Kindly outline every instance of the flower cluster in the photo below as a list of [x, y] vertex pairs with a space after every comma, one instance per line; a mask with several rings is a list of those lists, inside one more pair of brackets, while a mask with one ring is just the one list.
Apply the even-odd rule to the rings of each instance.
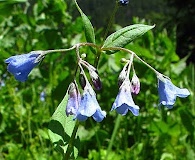
[[[137, 95], [139, 93], [140, 89], [140, 83], [139, 79], [136, 74], [134, 68], [133, 69], [133, 76], [130, 83], [129, 76], [131, 65], [133, 66], [133, 54], [131, 58], [127, 63], [126, 63], [121, 72], [119, 76], [119, 81], [118, 83], [120, 87], [119, 92], [113, 105], [111, 110], [115, 109], [118, 113], [122, 115], [126, 115], [128, 111], [132, 111], [133, 115], [138, 116], [139, 112], [139, 106], [135, 105], [135, 104], [132, 98], [132, 93]], [[190, 95], [190, 92], [186, 89], [182, 89], [177, 87], [172, 83], [170, 79], [163, 75], [158, 72], [156, 72], [158, 81], [158, 91], [160, 99], [159, 108], [162, 105], [166, 106], [169, 109], [173, 108], [173, 106], [175, 102], [177, 96], [183, 98], [184, 98]]]
[[138, 116], [139, 114], [139, 106], [135, 105], [135, 104], [132, 97], [132, 93], [137, 94], [139, 93], [140, 87], [140, 83], [138, 78], [135, 73], [135, 71], [133, 68], [134, 73], [133, 77], [131, 81], [131, 83], [129, 77], [130, 70], [133, 60], [133, 55], [132, 55], [130, 60], [128, 61], [127, 62], [123, 68], [119, 76], [118, 81], [119, 88], [119, 92], [116, 98], [114, 103], [113, 104], [111, 111], [114, 110], [118, 111], [116, 112], [122, 115], [126, 115], [130, 110], [133, 114], [133, 115]]
[[68, 102], [66, 108], [66, 112], [67, 116], [70, 115], [74, 115], [74, 119], [78, 119], [80, 121], [84, 121], [89, 117], [93, 117], [94, 120], [98, 122], [101, 122], [106, 116], [106, 112], [101, 110], [101, 109], [97, 101], [95, 92], [94, 91], [86, 76], [84, 71], [82, 65], [86, 67], [88, 69], [91, 80], [94, 87], [94, 88], [99, 90], [101, 87], [101, 82], [97, 72], [95, 68], [87, 62], [81, 59], [80, 58], [79, 64], [80, 70], [81, 68], [80, 78], [80, 82], [82, 89], [83, 87], [83, 93], [81, 97], [80, 94], [76, 81], [72, 82], [69, 87], [69, 95]]
[[[74, 119], [78, 119], [80, 121], [85, 121], [88, 117], [92, 117], [95, 121], [100, 122], [106, 117], [106, 112], [101, 109], [96, 98], [96, 94], [91, 85], [86, 75], [83, 67], [88, 70], [88, 75], [90, 76], [91, 82], [93, 86], [96, 90], [100, 90], [102, 87], [101, 81], [96, 68], [81, 58], [77, 52], [78, 60], [78, 66], [80, 69], [79, 80], [82, 91], [82, 96], [78, 86], [76, 80], [75, 80], [69, 85], [68, 92], [69, 97], [65, 111], [67, 116], [72, 115], [74, 116]], [[137, 95], [140, 91], [140, 82], [133, 65], [133, 61], [135, 53], [131, 52], [132, 54], [130, 60], [122, 59], [125, 64], [118, 78], [119, 92], [112, 106], [111, 111], [116, 110], [116, 112], [122, 115], [126, 115], [129, 111], [135, 116], [139, 116], [139, 106], [135, 104], [133, 99], [132, 94]], [[26, 54], [21, 55], [13, 56], [5, 60], [5, 63], [9, 63], [8, 64], [7, 68], [9, 72], [13, 74], [16, 80], [23, 82], [27, 80], [29, 74], [34, 67], [38, 65], [39, 61], [42, 60], [46, 52], [43, 51], [33, 51]], [[156, 75], [157, 73], [158, 85], [158, 91], [160, 99], [159, 108], [163, 105], [170, 109], [172, 108], [176, 100], [176, 97], [180, 97], [184, 98], [191, 94], [187, 89], [182, 89], [177, 87], [172, 83], [170, 79], [155, 70]], [[40, 96], [41, 101], [45, 101], [45, 94], [43, 91]], [[131, 68], [133, 72], [131, 80], [129, 79]], [[70, 48], [74, 50], [74, 47]], [[53, 49], [52, 52], [56, 52]], [[47, 52], [48, 53], [52, 51]]]

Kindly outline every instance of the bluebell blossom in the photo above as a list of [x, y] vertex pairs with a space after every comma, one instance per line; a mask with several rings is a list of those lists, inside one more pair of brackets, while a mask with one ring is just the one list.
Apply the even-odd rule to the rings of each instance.
[[41, 51], [32, 51], [31, 53], [25, 54], [13, 56], [5, 60], [5, 63], [9, 63], [8, 64], [7, 68], [9, 72], [13, 74], [16, 80], [23, 82], [27, 80], [29, 74], [34, 67], [38, 65], [38, 62], [36, 60], [39, 55], [43, 52]]
[[125, 115], [129, 112], [127, 111], [131, 111], [134, 114], [132, 115], [138, 116], [139, 114], [139, 106], [135, 105], [135, 104], [132, 97], [131, 92], [131, 84], [129, 79], [127, 79], [129, 78], [125, 79], [121, 86], [120, 86], [118, 95], [117, 96], [114, 103], [113, 104], [111, 111], [114, 110], [118, 111], [116, 112], [122, 115]]
[[76, 82], [73, 82], [69, 85], [68, 94], [69, 95], [67, 104], [66, 109], [66, 114], [67, 116], [72, 115], [76, 115], [78, 108], [80, 104], [81, 96], [80, 98], [80, 93], [77, 86]]
[[175, 104], [176, 98], [177, 96], [183, 98], [184, 98], [190, 95], [190, 93], [186, 88], [182, 89], [175, 86], [169, 79], [165, 78], [161, 75], [156, 77], [158, 78], [158, 90], [160, 98], [160, 101], [159, 106], [163, 105], [170, 109], [173, 108], [174, 102]]
[[93, 117], [94, 120], [98, 122], [101, 122], [106, 116], [106, 112], [101, 110], [101, 109], [97, 101], [95, 92], [94, 91], [89, 83], [90, 82], [87, 82], [82, 95], [79, 107], [77, 113], [75, 117], [75, 119], [78, 119], [79, 121], [83, 121], [87, 120], [88, 117]]

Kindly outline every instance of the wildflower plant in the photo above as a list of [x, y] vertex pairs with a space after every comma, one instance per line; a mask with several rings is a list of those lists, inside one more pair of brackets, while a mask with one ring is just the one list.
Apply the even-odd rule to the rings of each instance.
[[[79, 123], [85, 121], [91, 117], [97, 122], [103, 121], [106, 117], [106, 112], [103, 106], [99, 105], [96, 95], [96, 90], [101, 90], [102, 86], [101, 76], [98, 73], [98, 64], [101, 54], [105, 54], [110, 55], [119, 52], [124, 52], [128, 54], [130, 58], [128, 59], [122, 59], [124, 66], [119, 75], [118, 80], [119, 92], [110, 110], [122, 115], [131, 114], [135, 116], [139, 116], [140, 108], [141, 106], [136, 105], [132, 95], [140, 96], [137, 94], [142, 91], [139, 78], [136, 74], [136, 68], [134, 68], [133, 63], [134, 59], [138, 60], [153, 71], [156, 77], [158, 82], [157, 86], [159, 95], [159, 106], [165, 105], [168, 109], [172, 109], [177, 97], [181, 97], [184, 98], [191, 94], [187, 89], [182, 89], [177, 87], [172, 83], [170, 78], [159, 72], [146, 62], [134, 52], [124, 47], [137, 38], [141, 37], [145, 33], [155, 27], [155, 25], [135, 24], [125, 27], [113, 33], [107, 37], [108, 30], [112, 21], [112, 17], [105, 34], [105, 38], [102, 44], [96, 44], [94, 29], [89, 19], [83, 12], [75, 0], [74, 0], [77, 8], [81, 15], [84, 30], [86, 38], [86, 42], [78, 43], [66, 49], [61, 49], [41, 51], [32, 51], [26, 54], [24, 54], [13, 56], [4, 61], [8, 64], [7, 68], [10, 73], [14, 75], [15, 79], [22, 82], [26, 81], [31, 71], [34, 67], [37, 67], [40, 61], [44, 61], [45, 56], [49, 56], [50, 53], [61, 52], [59, 53], [74, 51], [77, 58], [75, 73], [64, 97], [52, 116], [49, 126], [49, 133], [51, 140], [55, 146], [62, 154], [64, 159], [75, 159], [78, 155], [79, 141], [76, 135], [78, 129]], [[83, 47], [89, 47], [94, 54], [94, 65], [85, 60], [86, 55], [81, 54], [79, 50]], [[116, 1], [116, 8], [127, 5], [130, 2], [125, 0]], [[44, 102], [45, 95], [43, 99]]]

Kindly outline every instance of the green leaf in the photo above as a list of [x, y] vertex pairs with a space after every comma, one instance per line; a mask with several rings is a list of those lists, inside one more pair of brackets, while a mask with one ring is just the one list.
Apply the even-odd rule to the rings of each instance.
[[193, 135], [194, 131], [195, 131], [195, 127], [194, 127], [193, 123], [189, 123], [189, 122], [193, 122], [194, 120], [192, 119], [194, 119], [192, 114], [187, 110], [180, 110], [180, 113], [179, 111], [182, 123], [188, 132]]
[[109, 36], [107, 38], [104, 43], [102, 47], [102, 49], [116, 47], [123, 47], [135, 39], [141, 36], [145, 33], [151, 29], [155, 27], [155, 25], [151, 26], [142, 24], [134, 24], [121, 29], [115, 32]]
[[[51, 140], [54, 145], [55, 149], [60, 152], [64, 156], [67, 150], [74, 127], [75, 127], [76, 121], [73, 120], [73, 116], [66, 116], [65, 111], [68, 99], [68, 90], [65, 96], [61, 102], [52, 116], [49, 125], [49, 136]], [[73, 148], [70, 155], [71, 155], [75, 160], [78, 155], [78, 138], [74, 144], [73, 143]]]
[[75, 1], [75, 3], [77, 8], [81, 15], [84, 28], [85, 32], [85, 35], [87, 42], [94, 43], [95, 45], [95, 38], [94, 29], [90, 21], [87, 16], [83, 13], [81, 9], [77, 3], [76, 0]]

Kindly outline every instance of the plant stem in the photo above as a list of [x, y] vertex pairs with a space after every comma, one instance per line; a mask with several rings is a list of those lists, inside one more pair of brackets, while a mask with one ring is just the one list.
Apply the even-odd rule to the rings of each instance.
[[106, 160], [108, 159], [109, 152], [111, 151], [114, 141], [115, 138], [117, 133], [118, 133], [118, 131], [120, 124], [121, 118], [122, 116], [118, 114], [114, 128], [111, 138], [110, 142], [107, 149], [107, 153], [105, 159]]
[[[118, 4], [116, 1], [115, 6], [115, 7], [111, 15], [108, 25], [104, 34], [103, 41], [105, 40], [112, 25], [113, 24], [113, 20], [118, 9]], [[99, 48], [97, 51], [96, 57], [94, 61], [94, 67], [97, 68], [98, 64], [101, 54], [101, 50]]]
[[104, 35], [103, 40], [105, 40], [111, 27], [113, 23], [113, 20], [118, 9], [118, 4], [116, 1], [115, 6], [115, 7], [112, 13], [107, 27]]
[[51, 50], [43, 51], [42, 57], [43, 56], [49, 53], [60, 52], [66, 52], [72, 50], [76, 48], [76, 45], [72, 46], [71, 48], [65, 49], [59, 49]]
[[97, 50], [97, 52], [94, 62], [94, 67], [97, 68], [98, 64], [101, 54], [101, 50]]
[[75, 138], [79, 125], [79, 121], [76, 121], [76, 123], [73, 130], [71, 137], [69, 141], [67, 150], [63, 158], [63, 160], [70, 160], [71, 153], [73, 153], [74, 142]]
[[117, 47], [111, 47], [107, 48], [100, 48], [104, 51], [109, 50], [118, 50], [126, 52], [134, 55], [135, 59], [136, 58], [144, 64], [158, 75], [161, 75], [161, 73], [156, 70], [151, 66], [143, 60], [135, 53], [132, 51], [125, 48]]

